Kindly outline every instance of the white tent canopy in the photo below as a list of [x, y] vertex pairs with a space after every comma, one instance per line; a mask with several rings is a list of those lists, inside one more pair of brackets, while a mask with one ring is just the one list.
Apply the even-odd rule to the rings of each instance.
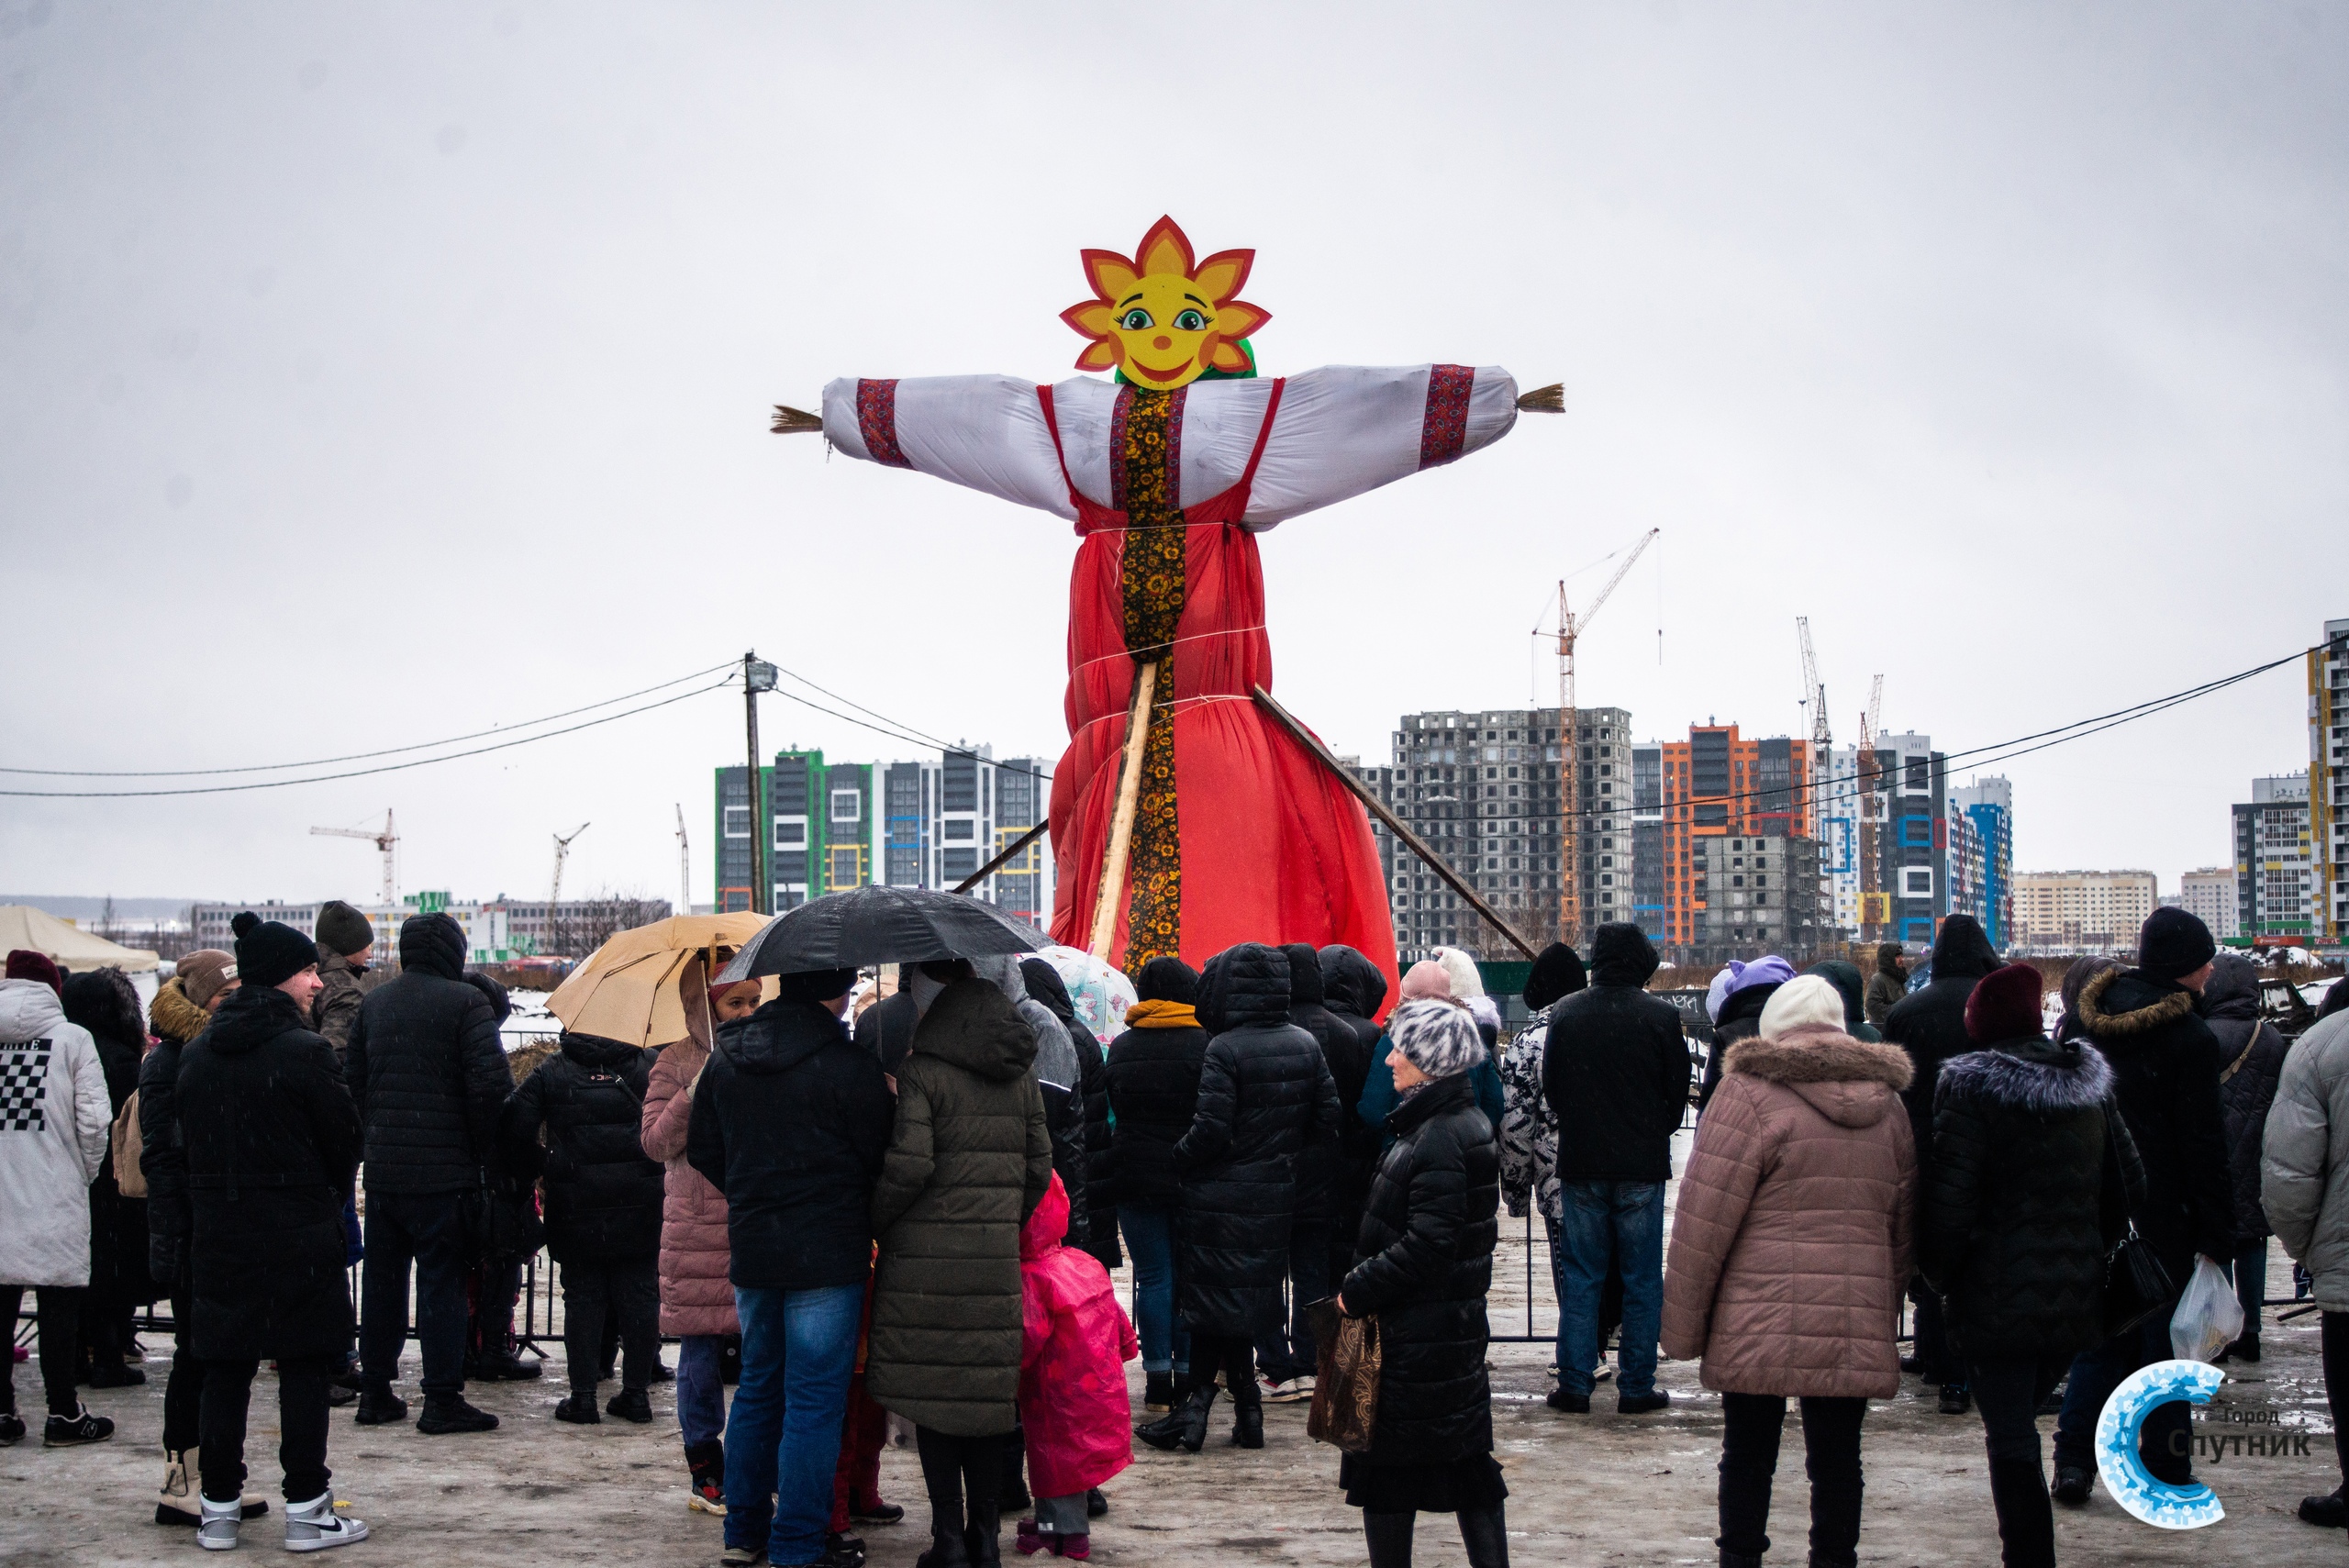
[[0, 905], [0, 953], [28, 949], [44, 953], [61, 969], [78, 973], [114, 964], [129, 973], [153, 971], [159, 964], [155, 951], [127, 948], [86, 931], [38, 908], [22, 905]]

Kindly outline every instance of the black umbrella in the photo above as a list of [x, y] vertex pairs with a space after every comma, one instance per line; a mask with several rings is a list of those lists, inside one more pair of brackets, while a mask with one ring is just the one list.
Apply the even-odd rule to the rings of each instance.
[[989, 905], [969, 895], [907, 887], [874, 885], [816, 898], [771, 921], [738, 952], [718, 977], [726, 984], [767, 975], [1038, 951], [1050, 944], [1050, 936]]

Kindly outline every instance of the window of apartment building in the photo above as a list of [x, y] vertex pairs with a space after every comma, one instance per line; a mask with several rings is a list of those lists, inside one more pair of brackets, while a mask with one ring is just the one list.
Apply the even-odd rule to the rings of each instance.
[[777, 822], [775, 826], [775, 841], [777, 845], [798, 845], [806, 842], [806, 824], [797, 822]]
[[751, 836], [750, 814], [748, 806], [725, 806], [724, 819], [725, 823], [724, 835], [730, 838], [747, 838]]
[[951, 818], [942, 823], [941, 839], [952, 841], [969, 840], [974, 837], [974, 824], [967, 818], [956, 819]]
[[835, 823], [856, 823], [861, 817], [861, 801], [859, 792], [852, 789], [830, 791], [830, 820]]

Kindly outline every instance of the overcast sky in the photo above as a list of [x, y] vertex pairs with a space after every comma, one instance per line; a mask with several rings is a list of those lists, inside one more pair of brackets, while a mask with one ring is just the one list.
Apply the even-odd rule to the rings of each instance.
[[[1882, 672], [1885, 725], [1962, 751], [2288, 655], [2349, 610], [2343, 270], [2349, 260], [2349, 12], [2321, 6], [1190, 6], [1164, 15], [1077, 6], [134, 5], [0, 0], [0, 528], [8, 618], [0, 762], [14, 767], [193, 770], [334, 756], [513, 723], [711, 666], [748, 648], [922, 730], [1058, 755], [1070, 529], [1055, 519], [765, 433], [765, 412], [841, 374], [1072, 373], [1080, 247], [1126, 250], [1165, 211], [1205, 250], [1253, 246], [1264, 367], [1459, 361], [1567, 385], [1570, 408], [1457, 465], [1280, 527], [1262, 540], [1280, 696], [1341, 751], [1383, 758], [1398, 712], [1555, 700], [1529, 637], [1558, 577], [1663, 528], [1583, 643], [1583, 702], [1628, 706], [1645, 739], [1718, 717], [1754, 734], [1800, 732], [1796, 616], [1809, 615], [1841, 741]], [[695, 834], [695, 897], [707, 899], [711, 768], [741, 759], [742, 702], [729, 693], [493, 757], [282, 791], [126, 801], [0, 799], [0, 888], [24, 894], [373, 898], [373, 851], [306, 830], [399, 814], [405, 888], [542, 894], [553, 834], [587, 821], [566, 884], [675, 895], [675, 804]], [[2021, 869], [2218, 863], [2252, 774], [2306, 767], [2303, 677], [2291, 666], [2215, 699], [2012, 764]], [[763, 739], [871, 761], [917, 750], [768, 698]]]

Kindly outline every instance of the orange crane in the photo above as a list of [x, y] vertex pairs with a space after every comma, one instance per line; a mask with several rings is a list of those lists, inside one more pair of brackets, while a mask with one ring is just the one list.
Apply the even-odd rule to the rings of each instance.
[[1653, 527], [1638, 539], [1600, 590], [1579, 614], [1570, 608], [1564, 580], [1558, 582], [1556, 649], [1559, 660], [1561, 864], [1558, 940], [1579, 948], [1586, 944], [1581, 893], [1581, 773], [1577, 746], [1575, 652], [1579, 636], [1661, 530]]

